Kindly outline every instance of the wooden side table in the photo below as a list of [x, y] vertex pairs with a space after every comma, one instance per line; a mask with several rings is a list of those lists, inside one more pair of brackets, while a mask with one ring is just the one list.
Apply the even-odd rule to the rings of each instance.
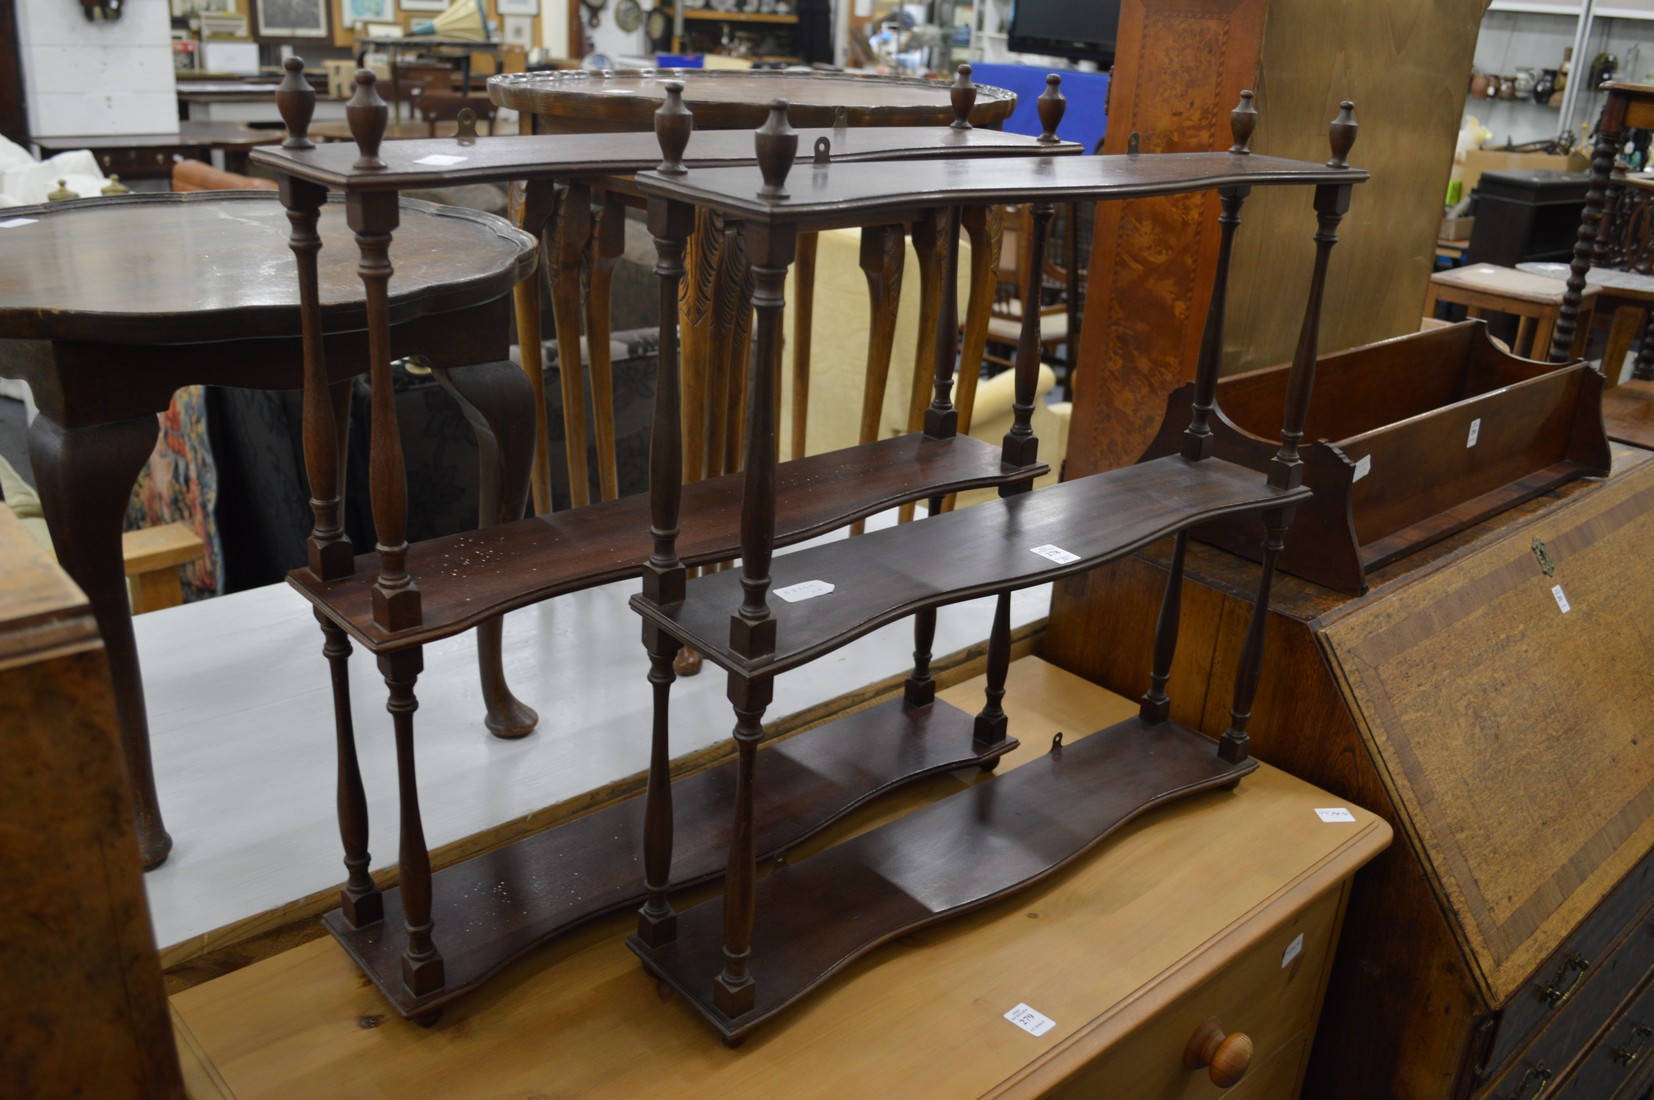
[[[1520, 319], [1512, 351], [1523, 358], [1544, 358], [1563, 304], [1565, 286], [1558, 280], [1513, 268], [1482, 263], [1436, 272], [1431, 276], [1423, 316], [1434, 317], [1438, 303], [1464, 305], [1470, 317], [1479, 318], [1486, 312], [1513, 314]], [[1583, 297], [1580, 323], [1568, 358], [1576, 358], [1582, 353], [1598, 289], [1590, 286]]]
[[[157, 866], [171, 850], [155, 791], [144, 699], [120, 550], [121, 520], [133, 482], [157, 439], [156, 413], [165, 410], [175, 390], [190, 383], [293, 390], [303, 383], [294, 261], [288, 251], [288, 214], [270, 192], [204, 192], [91, 199], [7, 211], [7, 220], [23, 223], [0, 231], [8, 262], [0, 270], [0, 375], [28, 380], [41, 413], [30, 428], [30, 454], [59, 561], [90, 598], [108, 654], [145, 867]], [[496, 218], [408, 200], [401, 232], [423, 238], [400, 259], [390, 303], [391, 345], [397, 355], [420, 353], [442, 371], [505, 358], [511, 288], [534, 263], [533, 244]], [[341, 203], [325, 204], [319, 239], [323, 333], [340, 434], [348, 423], [348, 380], [368, 369], [363, 295]], [[525, 493], [527, 458], [510, 430], [500, 430], [509, 457], [483, 466], [512, 472], [484, 500], [503, 510]], [[508, 392], [498, 408], [470, 384], [469, 371], [446, 375], [463, 407], [487, 422], [516, 413]], [[490, 710], [521, 725], [527, 712], [507, 692], [490, 700]], [[485, 668], [498, 666], [497, 639], [483, 642]]]
[[[1553, 361], [1565, 352], [1575, 327], [1589, 328], [1584, 302], [1591, 289], [1587, 280], [1593, 268], [1605, 265], [1619, 189], [1613, 185], [1612, 176], [1620, 141], [1626, 129], [1654, 127], [1654, 86], [1609, 81], [1590, 168], [1590, 179], [1569, 271], [1566, 295], [1549, 355]], [[1654, 358], [1639, 354], [1636, 368], [1630, 381], [1608, 391], [1604, 398], [1604, 417], [1613, 438], [1643, 447], [1654, 447]]]
[[[768, 101], [784, 97], [794, 127], [945, 127], [955, 118], [951, 87], [946, 81], [812, 72], [699, 70], [567, 71], [503, 75], [488, 82], [494, 103], [520, 112], [522, 131], [541, 135], [651, 131], [669, 80], [683, 83], [682, 96], [698, 131], [752, 129], [764, 121]], [[686, 476], [691, 480], [736, 470], [739, 446], [727, 409], [739, 407], [740, 372], [730, 366], [744, 361], [750, 338], [750, 311], [738, 308], [743, 293], [750, 293], [751, 273], [737, 241], [728, 245], [722, 217], [702, 218], [688, 252], [682, 298], [685, 406], [710, 412], [688, 418], [685, 445]], [[558, 333], [581, 331], [581, 266], [592, 257], [592, 277], [584, 314], [603, 499], [615, 495], [608, 353], [607, 277], [623, 245], [620, 222], [632, 193], [625, 180], [611, 180], [601, 187], [575, 186], [555, 205], [520, 204], [517, 224], [545, 236], [555, 325]], [[902, 228], [881, 226], [865, 234], [862, 261], [872, 299], [862, 442], [876, 439], [878, 411], [883, 403], [904, 263]], [[811, 315], [806, 287], [813, 281], [815, 238], [800, 241], [800, 292], [794, 315], [794, 458], [804, 453]], [[933, 310], [940, 293], [935, 226], [913, 226], [921, 270], [922, 310]], [[574, 505], [587, 503], [584, 417], [565, 413], [567, 457]], [[978, 85], [967, 116], [972, 125], [997, 130], [1016, 104], [1014, 93]], [[972, 245], [973, 279], [989, 280], [998, 238], [980, 218], [966, 225]], [[967, 328], [963, 362], [979, 360], [986, 335], [988, 283]], [[541, 376], [537, 315], [525, 327], [522, 365], [533, 381]], [[564, 410], [583, 410], [586, 401], [579, 371], [562, 371]], [[543, 455], [536, 455], [536, 511], [549, 511], [549, 467]], [[926, 325], [922, 323], [915, 394], [930, 363]], [[531, 286], [518, 293], [519, 325], [538, 299]]]
[[[632, 916], [620, 914], [525, 963], [518, 978], [454, 1007], [434, 1031], [384, 1017], [383, 1003], [331, 939], [309, 943], [171, 998], [192, 1095], [255, 1098], [326, 1094], [348, 1079], [359, 1092], [389, 1095], [527, 1094], [650, 1097], [776, 1096], [1057, 1096], [1130, 1098], [1216, 1095], [1207, 1068], [1185, 1068], [1185, 1047], [1208, 1018], [1253, 1040], [1250, 1061], [1227, 1096], [1275, 1100], [1298, 1094], [1354, 874], [1389, 843], [1390, 829], [1370, 813], [1264, 766], [1232, 792], [1214, 792], [1153, 812], [1044, 885], [948, 924], [918, 932], [850, 967], [779, 1026], [732, 1052], [718, 1045], [687, 1005], [659, 994], [620, 942]], [[1031, 657], [1012, 665], [1005, 707], [1022, 745], [1000, 767], [1038, 766], [1058, 730], [1067, 742], [1136, 710], [1137, 705]], [[800, 857], [980, 780], [967, 771], [885, 799], [797, 853]], [[1020, 1004], [1055, 1022], [1036, 1036], [1005, 1019]], [[981, 676], [940, 692], [941, 699], [972, 707], [984, 688]], [[1347, 808], [1353, 821], [1323, 822], [1316, 809]]]

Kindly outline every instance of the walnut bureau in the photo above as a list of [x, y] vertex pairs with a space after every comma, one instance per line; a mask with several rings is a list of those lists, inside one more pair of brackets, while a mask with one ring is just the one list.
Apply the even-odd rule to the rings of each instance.
[[[1256, 756], [1374, 810], [1395, 826], [1399, 841], [1358, 880], [1309, 1079], [1311, 1096], [1390, 1098], [1640, 1097], [1649, 1071], [1636, 1043], [1651, 1021], [1646, 990], [1654, 973], [1654, 751], [1648, 746], [1654, 690], [1644, 668], [1654, 610], [1640, 556], [1654, 534], [1654, 455], [1616, 446], [1613, 475], [1603, 483], [1573, 482], [1374, 572], [1370, 592], [1356, 599], [1296, 578], [1282, 578], [1266, 631], [1267, 674], [1258, 691], [1253, 729]], [[1064, 667], [1120, 691], [1135, 689], [1134, 652], [1146, 640], [1129, 609], [1152, 606], [1165, 582], [1166, 548], [1160, 545], [1055, 592], [1046, 656]], [[1241, 644], [1249, 566], [1220, 550], [1192, 547], [1186, 571], [1186, 630], [1173, 674], [1208, 683], [1181, 696], [1172, 712], [1208, 732], [1223, 725], [1229, 653]]]

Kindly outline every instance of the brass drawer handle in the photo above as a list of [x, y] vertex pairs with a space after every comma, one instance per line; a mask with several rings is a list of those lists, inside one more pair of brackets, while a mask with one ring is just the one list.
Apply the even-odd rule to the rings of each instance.
[[[1524, 1073], [1515, 1092], [1511, 1094], [1509, 1100], [1539, 1100], [1548, 1090], [1553, 1074], [1541, 1065], [1535, 1065], [1528, 1068]], [[1530, 1095], [1527, 1091], [1530, 1081], [1537, 1083], [1539, 1088]]]
[[1185, 1047], [1183, 1066], [1189, 1071], [1207, 1067], [1209, 1079], [1218, 1088], [1227, 1089], [1238, 1083], [1248, 1070], [1254, 1047], [1252, 1040], [1243, 1033], [1238, 1032], [1226, 1035], [1218, 1018], [1213, 1016], [1198, 1026]]
[[1615, 1049], [1613, 1053], [1613, 1062], [1628, 1067], [1633, 1066], [1647, 1048], [1651, 1035], [1654, 1035], [1654, 1029], [1643, 1025], [1634, 1025], [1630, 1037], [1632, 1045]]
[[[1568, 953], [1552, 982], [1542, 989], [1541, 996], [1554, 1007], [1559, 1008], [1569, 1001], [1576, 991], [1590, 962], [1577, 953]], [[1572, 980], [1563, 985], [1568, 978], [1570, 970], [1573, 972]]]

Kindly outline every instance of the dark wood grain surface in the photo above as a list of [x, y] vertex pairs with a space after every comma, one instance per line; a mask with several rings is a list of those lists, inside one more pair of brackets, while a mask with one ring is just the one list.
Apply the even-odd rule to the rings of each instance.
[[1360, 183], [1368, 176], [1358, 169], [1331, 169], [1321, 164], [1254, 155], [1242, 156], [1225, 153], [1187, 153], [1156, 156], [1096, 156], [1006, 160], [1001, 164], [979, 164], [950, 158], [919, 163], [859, 163], [821, 171], [795, 168], [785, 181], [791, 198], [765, 201], [756, 195], [762, 182], [757, 168], [713, 168], [674, 178], [641, 171], [635, 179], [645, 195], [668, 197], [760, 221], [811, 220], [841, 216], [845, 224], [857, 224], [926, 207], [959, 203], [1069, 202], [1180, 194], [1220, 187]]
[[[1282, 569], [1354, 595], [1365, 590], [1367, 572], [1578, 476], [1605, 476], [1610, 466], [1609, 443], [1602, 430], [1602, 377], [1584, 362], [1561, 366], [1520, 359], [1492, 345], [1480, 320], [1322, 356], [1316, 370], [1316, 398], [1306, 425], [1306, 438], [1320, 441], [1304, 447], [1305, 482], [1317, 494], [1297, 515], [1281, 559]], [[1219, 457], [1266, 471], [1279, 446], [1272, 437], [1288, 384], [1287, 365], [1228, 376], [1219, 383], [1215, 446]], [[1170, 395], [1163, 424], [1147, 455], [1176, 453], [1195, 396], [1188, 384]], [[1255, 560], [1260, 551], [1252, 526], [1231, 521], [1205, 526], [1198, 537]]]
[[[914, 611], [990, 593], [1023, 588], [1090, 569], [1192, 523], [1234, 513], [1263, 511], [1304, 500], [1309, 491], [1272, 489], [1258, 473], [1216, 458], [1197, 462], [1171, 457], [1053, 486], [847, 540], [805, 549], [773, 559], [771, 591], [814, 579], [835, 585], [833, 592], [791, 604], [772, 595], [768, 608], [778, 623], [775, 653], [748, 661], [731, 649], [729, 613], [741, 603], [740, 572], [728, 571], [690, 580], [684, 602], [661, 606], [635, 596], [633, 606], [646, 617], [725, 668], [746, 676], [774, 674], [801, 664]], [[1062, 563], [1032, 551], [1053, 544], [1074, 558]]]
[[[586, 124], [600, 129], [651, 128], [653, 114], [664, 98], [667, 80], [684, 83], [684, 98], [701, 130], [754, 128], [763, 121], [770, 98], [788, 99], [794, 126], [830, 127], [838, 108], [846, 108], [851, 126], [918, 126], [947, 123], [953, 118], [949, 81], [857, 74], [751, 70], [656, 70], [595, 72], [570, 70], [540, 73], [508, 74], [489, 79], [489, 94], [497, 105], [572, 125]], [[1016, 95], [1004, 89], [980, 85], [970, 119], [977, 126], [998, 126], [1014, 109]]]
[[[326, 918], [328, 927], [403, 1015], [418, 1015], [464, 994], [535, 946], [596, 916], [635, 905], [643, 898], [642, 844], [644, 800], [641, 795], [445, 869], [434, 876], [436, 937], [447, 961], [447, 982], [440, 993], [413, 998], [401, 986], [401, 956], [405, 945], [399, 888], [386, 891], [384, 921], [355, 930], [336, 912]], [[942, 771], [978, 765], [1016, 747], [1014, 739], [986, 750], [972, 743], [972, 716], [943, 702], [913, 709], [897, 698], [788, 739], [759, 752], [765, 780], [755, 813], [759, 850], [765, 859], [810, 837], [856, 807], [892, 789]], [[721, 876], [728, 849], [735, 766], [730, 761], [673, 784], [677, 820], [671, 880], [676, 889]], [[444, 937], [444, 928], [463, 930], [463, 935]]]
[[1654, 382], [1633, 379], [1612, 388], [1603, 395], [1603, 412], [1607, 433], [1612, 440], [1654, 450]]
[[[378, 570], [376, 553], [357, 557], [354, 575], [329, 583], [319, 582], [304, 568], [291, 574], [288, 582], [342, 623], [364, 646], [382, 653], [460, 633], [493, 615], [567, 592], [638, 575], [651, 550], [647, 496], [638, 495], [415, 544], [407, 560], [422, 585], [424, 618], [420, 627], [398, 632], [386, 632], [372, 622], [371, 585]], [[790, 462], [780, 467], [783, 503], [778, 522], [778, 541], [785, 546], [904, 501], [967, 488], [1005, 484], [1039, 476], [1047, 466], [1011, 471], [1001, 466], [999, 448], [965, 436], [938, 441], [915, 434]], [[679, 553], [689, 565], [728, 559], [736, 554], [742, 477], [736, 473], [684, 486]]]
[[1233, 782], [1258, 767], [1253, 760], [1231, 765], [1219, 759], [1213, 741], [1171, 722], [1152, 725], [1133, 718], [773, 873], [758, 883], [751, 967], [758, 991], [754, 1010], [731, 1020], [710, 1003], [714, 977], [723, 962], [722, 900], [714, 899], [679, 913], [679, 938], [656, 949], [628, 939], [647, 967], [698, 1009], [726, 1038], [737, 1039], [854, 960], [902, 934], [986, 904], [1040, 880], [1088, 850], [1131, 819], [1160, 804]]
[[[9, 209], [2, 220], [29, 219], [32, 223], [0, 230], [0, 338], [123, 343], [193, 343], [254, 337], [291, 337], [297, 329], [298, 295], [295, 262], [288, 249], [288, 215], [270, 192], [201, 192], [186, 194], [139, 194]], [[391, 324], [507, 295], [535, 264], [535, 240], [495, 216], [403, 199], [390, 301]], [[320, 292], [324, 332], [352, 331], [366, 326], [357, 249], [346, 225], [344, 202], [329, 202], [321, 216]], [[464, 274], [456, 278], [455, 256], [465, 256]]]
[[[362, 171], [352, 168], [358, 154], [353, 143], [323, 143], [310, 150], [258, 149], [250, 156], [253, 163], [330, 186], [352, 190], [396, 190], [463, 183], [625, 174], [656, 167], [663, 157], [654, 133], [636, 132], [482, 137], [464, 143], [448, 138], [415, 139], [388, 143], [379, 154], [388, 167], [377, 171]], [[1074, 155], [1085, 151], [1075, 143], [1040, 144], [1034, 137], [986, 129], [959, 130], [940, 125], [892, 130], [883, 128], [812, 128], [799, 130], [798, 162], [811, 162], [818, 139], [827, 139], [832, 160], [878, 159], [971, 156]], [[751, 133], [725, 130], [698, 130], [691, 135], [683, 160], [691, 169], [756, 163]], [[431, 158], [464, 157], [461, 162], [421, 163]]]
[[198, 120], [180, 120], [174, 128], [139, 134], [93, 134], [32, 136], [31, 140], [46, 155], [60, 151], [79, 149], [114, 149], [160, 145], [197, 146], [216, 149], [248, 148], [280, 142], [284, 136], [280, 129], [256, 129], [242, 123]]

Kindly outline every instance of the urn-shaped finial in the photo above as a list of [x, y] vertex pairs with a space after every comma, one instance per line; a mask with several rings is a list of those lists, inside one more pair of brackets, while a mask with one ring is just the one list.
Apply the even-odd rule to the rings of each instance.
[[1358, 125], [1354, 117], [1355, 103], [1350, 100], [1344, 100], [1340, 106], [1340, 112], [1330, 125], [1329, 132], [1329, 141], [1333, 157], [1326, 163], [1329, 168], [1348, 168], [1347, 157], [1356, 140]]
[[1037, 140], [1041, 143], [1052, 144], [1059, 141], [1057, 131], [1066, 110], [1066, 100], [1060, 89], [1062, 77], [1054, 72], [1046, 76], [1046, 89], [1038, 98], [1036, 105], [1042, 131]]
[[764, 124], [755, 131], [755, 146], [757, 159], [764, 183], [758, 194], [760, 198], [775, 200], [788, 198], [784, 183], [796, 157], [798, 134], [788, 125], [788, 101], [778, 97], [768, 103], [769, 115]]
[[1250, 141], [1257, 122], [1257, 113], [1254, 103], [1254, 93], [1250, 90], [1242, 90], [1240, 94], [1239, 104], [1231, 111], [1230, 120], [1231, 130], [1234, 142], [1228, 152], [1237, 155], [1250, 155]]
[[666, 94], [661, 107], [654, 113], [654, 128], [663, 159], [656, 169], [660, 174], [673, 176], [685, 174], [687, 170], [682, 159], [693, 129], [693, 116], [684, 103], [682, 94], [684, 86], [681, 81], [666, 81], [663, 86]]
[[304, 75], [305, 64], [302, 58], [293, 55], [283, 62], [285, 74], [275, 93], [276, 104], [288, 135], [281, 147], [290, 150], [305, 150], [314, 148], [314, 144], [308, 136], [308, 129], [315, 110], [316, 93]]
[[360, 154], [352, 167], [357, 170], [380, 170], [387, 167], [378, 154], [387, 129], [389, 116], [388, 107], [376, 91], [376, 76], [370, 69], [357, 70], [355, 78], [356, 87], [353, 95], [346, 105], [347, 122]]
[[958, 66], [956, 78], [950, 89], [950, 97], [954, 118], [950, 125], [952, 129], [967, 130], [972, 128], [969, 119], [977, 98], [977, 90], [972, 81], [972, 67], [967, 63], [963, 63]]

